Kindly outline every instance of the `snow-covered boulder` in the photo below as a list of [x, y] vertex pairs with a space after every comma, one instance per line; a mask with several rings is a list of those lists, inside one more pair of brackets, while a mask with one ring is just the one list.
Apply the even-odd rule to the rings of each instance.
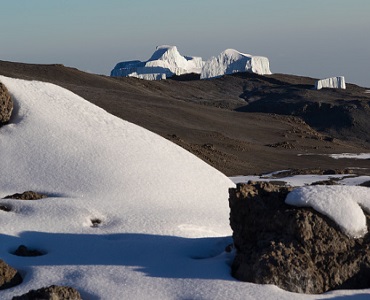
[[13, 109], [13, 104], [12, 99], [6, 87], [0, 81], [0, 127], [2, 123], [3, 124], [7, 123], [10, 119]]
[[[370, 261], [366, 258], [370, 256], [369, 240], [367, 236], [354, 239], [352, 235], [358, 236], [365, 232], [365, 227], [370, 221], [370, 214], [364, 215], [359, 205], [369, 208], [368, 188], [364, 187], [336, 186], [309, 186], [296, 189], [264, 182], [250, 182], [246, 184], [238, 184], [236, 188], [230, 189], [230, 224], [233, 229], [234, 244], [237, 251], [232, 267], [232, 274], [240, 280], [262, 284], [274, 284], [283, 289], [293, 292], [316, 294], [336, 289], [357, 289], [370, 287], [369, 277]], [[351, 236], [344, 233], [341, 228], [348, 225], [351, 231], [346, 230]], [[315, 209], [305, 208], [309, 205]], [[329, 218], [334, 219], [338, 226]]]
[[149, 60], [142, 62], [137, 60], [118, 63], [111, 72], [111, 76], [134, 77], [149, 80], [156, 80], [165, 79], [174, 75], [179, 75], [191, 73], [200, 74], [203, 64], [202, 58], [198, 57], [182, 56], [179, 52], [176, 46], [162, 45], [164, 46], [158, 46]]
[[263, 75], [267, 74], [271, 74], [269, 66], [269, 62], [268, 58], [260, 56], [254, 56], [247, 54], [242, 53], [233, 49], [227, 49], [217, 56], [218, 57], [213, 57], [205, 63], [201, 73], [201, 79], [218, 77], [226, 74], [230, 74], [240, 72], [251, 72]]
[[23, 280], [22, 277], [18, 271], [4, 261], [0, 259], [0, 290], [7, 289], [15, 286], [21, 284]]
[[331, 88], [346, 89], [345, 78], [342, 76], [337, 76], [339, 77], [334, 77], [318, 80], [315, 84], [315, 89], [320, 90], [318, 89], [327, 88]]

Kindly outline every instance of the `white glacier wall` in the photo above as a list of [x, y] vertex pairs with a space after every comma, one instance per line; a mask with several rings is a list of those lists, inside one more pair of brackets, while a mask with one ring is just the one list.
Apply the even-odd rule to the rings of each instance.
[[158, 46], [149, 60], [144, 62], [137, 61], [119, 62], [111, 72], [111, 76], [134, 77], [150, 80], [154, 80], [165, 79], [174, 75], [179, 75], [191, 73], [200, 74], [203, 66], [202, 58], [198, 57], [182, 56], [179, 52], [176, 46], [162, 45], [164, 46]]
[[268, 58], [260, 56], [254, 56], [247, 54], [245, 54], [233, 49], [227, 49], [220, 54], [216, 57], [213, 57], [205, 63], [201, 73], [201, 79], [212, 78], [221, 76], [226, 74], [230, 74], [240, 72], [251, 72], [263, 75], [267, 74], [271, 74], [269, 66], [269, 62]]
[[337, 76], [339, 77], [334, 77], [318, 80], [315, 84], [315, 89], [320, 90], [318, 89], [327, 88], [333, 88], [346, 89], [345, 79], [344, 76]]
[[155, 52], [152, 55], [149, 60], [143, 62], [138, 60], [123, 62], [118, 63], [111, 72], [111, 76], [126, 77], [135, 77], [150, 80], [159, 80], [168, 78], [174, 75], [180, 75], [192, 73], [199, 74], [201, 79], [217, 77], [238, 72], [252, 72], [262, 75], [271, 74], [268, 58], [260, 56], [254, 56], [242, 53], [233, 49], [227, 49], [218, 56], [214, 57], [207, 61], [203, 61], [201, 57], [183, 56], [180, 54], [176, 46], [163, 45], [157, 47]]

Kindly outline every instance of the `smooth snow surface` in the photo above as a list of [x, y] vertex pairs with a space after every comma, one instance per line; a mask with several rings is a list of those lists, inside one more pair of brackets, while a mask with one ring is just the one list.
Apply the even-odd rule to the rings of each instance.
[[370, 213], [370, 196], [368, 187], [348, 186], [322, 186], [316, 185], [297, 188], [288, 194], [285, 202], [288, 204], [303, 207], [310, 207], [334, 220], [348, 236], [355, 238], [361, 237], [367, 233], [367, 229], [366, 218], [361, 208], [361, 207]]
[[333, 88], [346, 89], [345, 78], [342, 76], [337, 76], [339, 77], [334, 77], [318, 80], [315, 84], [315, 89], [320, 90], [318, 89], [327, 88]]
[[[230, 265], [234, 255], [224, 252], [225, 247], [232, 242], [229, 224], [228, 188], [234, 184], [223, 175], [186, 151], [151, 132], [113, 116], [63, 88], [51, 84], [0, 77], [13, 96], [16, 108], [10, 124], [0, 128], [0, 196], [31, 190], [48, 194], [49, 198], [36, 201], [0, 200], [0, 204], [11, 206], [11, 212], [0, 211], [0, 257], [21, 272], [25, 282], [16, 287], [0, 291], [0, 299], [6, 300], [34, 289], [55, 284], [76, 287], [87, 300], [107, 299], [111, 300], [130, 299], [293, 299], [343, 298], [362, 299], [369, 291], [338, 291], [319, 296], [291, 294], [271, 285], [260, 285], [235, 281], [230, 274]], [[46, 255], [35, 257], [19, 257], [11, 254], [20, 244], [43, 251]], [[92, 219], [102, 220], [98, 226], [92, 226]]]
[[266, 57], [256, 56], [245, 54], [233, 49], [228, 49], [224, 51], [218, 56], [213, 57], [205, 63], [201, 73], [201, 79], [212, 78], [221, 76], [226, 74], [230, 74], [238, 72], [250, 72], [260, 74], [260, 75], [271, 74], [269, 66], [269, 61]]

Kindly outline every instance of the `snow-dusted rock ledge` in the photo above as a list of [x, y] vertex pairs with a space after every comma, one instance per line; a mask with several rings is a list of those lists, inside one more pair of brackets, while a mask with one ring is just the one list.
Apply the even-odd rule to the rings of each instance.
[[315, 89], [320, 90], [318, 89], [327, 88], [331, 88], [346, 89], [345, 78], [342, 76], [337, 76], [339, 77], [334, 77], [318, 80], [315, 84]]

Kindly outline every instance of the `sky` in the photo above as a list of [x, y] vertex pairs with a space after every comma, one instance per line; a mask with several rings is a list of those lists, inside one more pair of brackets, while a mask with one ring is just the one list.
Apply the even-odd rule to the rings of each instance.
[[142, 0], [138, 1], [118, 0], [31, 0], [3, 0], [0, 12], [1, 39], [0, 60], [48, 64], [59, 63], [89, 72], [108, 75], [117, 62], [129, 60], [147, 60], [155, 50], [156, 46], [164, 44], [177, 46], [182, 55], [200, 56], [207, 60], [228, 48], [233, 48], [244, 53], [269, 57], [272, 72], [323, 78], [334, 76], [345, 76], [347, 82], [370, 87], [370, 17], [370, 0], [312, 0], [308, 1], [286, 0], [189, 0], [185, 1], [163, 0]]

